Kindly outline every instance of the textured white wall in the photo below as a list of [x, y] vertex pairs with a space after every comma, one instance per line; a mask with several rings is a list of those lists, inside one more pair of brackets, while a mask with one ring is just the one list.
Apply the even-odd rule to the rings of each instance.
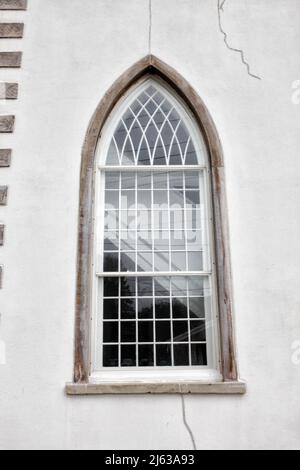
[[[0, 449], [86, 449], [191, 448], [191, 441], [183, 423], [180, 396], [130, 396], [66, 398], [63, 385], [72, 379], [77, 221], [81, 149], [89, 120], [104, 93], [123, 71], [148, 53], [149, 11], [147, 0], [29, 0], [29, 12], [0, 13], [5, 20], [25, 19], [25, 37], [21, 44], [16, 40], [2, 41], [3, 50], [25, 50], [22, 71], [1, 70], [1, 80], [19, 80], [20, 100], [1, 106], [1, 113], [17, 113], [15, 135], [1, 137], [1, 146], [15, 149], [12, 168], [0, 171], [0, 184], [10, 184], [9, 206], [0, 209], [0, 221], [7, 225], [6, 242], [0, 253], [0, 263], [5, 265], [4, 289], [0, 293], [1, 308], [0, 339], [6, 346], [6, 364], [0, 366]], [[218, 24], [217, 0], [152, 0], [152, 52], [175, 68], [191, 83], [206, 103], [216, 123], [225, 151], [235, 302], [237, 342], [241, 377], [247, 381], [249, 390], [245, 397], [190, 396], [186, 398], [187, 416], [199, 449], [300, 448], [300, 366], [292, 363], [292, 342], [300, 338], [300, 160], [299, 105], [292, 103], [292, 83], [300, 77], [300, 19], [299, 0], [227, 0], [222, 17], [231, 44], [244, 50], [252, 72], [261, 76], [261, 81], [250, 77], [238, 54], [226, 49]]]

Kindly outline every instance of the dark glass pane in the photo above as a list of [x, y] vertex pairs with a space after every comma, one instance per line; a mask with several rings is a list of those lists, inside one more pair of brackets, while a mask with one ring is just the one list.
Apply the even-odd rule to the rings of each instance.
[[151, 189], [152, 185], [151, 184], [151, 173], [149, 172], [139, 172], [137, 175], [137, 185], [138, 189]]
[[131, 111], [129, 109], [125, 114], [123, 120], [127, 129], [130, 130], [131, 127], [133, 123], [135, 118]]
[[138, 317], [142, 319], [153, 318], [153, 299], [141, 298], [139, 299], [138, 300]]
[[184, 156], [187, 145], [189, 137], [189, 135], [188, 131], [186, 127], [183, 123], [181, 123], [177, 131], [177, 136], [181, 150], [181, 151]]
[[180, 117], [177, 111], [175, 110], [173, 110], [170, 116], [169, 121], [170, 121], [173, 128], [175, 130], [177, 129], [179, 121], [180, 121]]
[[151, 100], [152, 101], [149, 101], [145, 107], [150, 115], [153, 116], [154, 112], [155, 113], [157, 109], [157, 104]]
[[205, 344], [192, 344], [191, 348], [192, 360], [192, 366], [206, 366], [208, 365], [207, 356], [207, 348]]
[[168, 122], [166, 122], [166, 123], [163, 127], [161, 132], [161, 136], [166, 150], [168, 156], [170, 150], [170, 146], [174, 133]]
[[118, 309], [118, 300], [116, 299], [108, 300], [107, 298], [105, 301], [104, 299], [104, 304], [103, 308], [104, 310], [103, 315], [104, 319], [118, 319], [119, 314]]
[[107, 232], [105, 233], [104, 242], [104, 250], [107, 251], [118, 251], [119, 249], [119, 241], [118, 234], [115, 232]]
[[197, 172], [186, 172], [185, 175], [185, 184], [187, 189], [199, 189], [200, 186], [199, 181], [199, 173]]
[[121, 323], [121, 342], [124, 343], [135, 343], [136, 341], [136, 322], [124, 321], [122, 322]]
[[168, 321], [157, 321], [156, 324], [156, 342], [170, 342], [171, 340], [171, 323]]
[[135, 299], [122, 299], [121, 302], [121, 318], [124, 319], [135, 319], [136, 317], [136, 303]]
[[121, 175], [121, 185], [122, 189], [135, 189], [136, 185], [136, 173], [132, 172], [123, 172]]
[[164, 345], [156, 345], [156, 358], [157, 366], [170, 366], [172, 365], [171, 354], [171, 346], [170, 344], [166, 344]]
[[195, 298], [190, 298], [189, 303], [190, 313], [190, 317], [193, 318], [205, 318], [205, 299], [202, 297], [197, 297]]
[[127, 255], [124, 253], [122, 253], [121, 256], [121, 271], [124, 272], [135, 272], [136, 270], [135, 257], [135, 253], [128, 253], [128, 255]]
[[187, 295], [187, 278], [178, 276], [179, 277], [173, 277], [172, 280], [172, 296], [175, 297], [186, 297]]
[[205, 321], [192, 321], [190, 322], [191, 328], [191, 341], [194, 342], [205, 342], [206, 340], [206, 325]]
[[155, 278], [155, 296], [158, 297], [165, 297], [170, 296], [170, 279], [168, 278]]
[[154, 335], [153, 328], [153, 323], [152, 321], [148, 321], [144, 322], [143, 321], [139, 321], [138, 326], [138, 341], [142, 343], [152, 343], [153, 341], [153, 333]]
[[127, 131], [123, 124], [124, 123], [121, 123], [118, 128], [114, 136], [119, 150], [120, 156], [122, 153], [123, 147], [125, 140], [127, 136]]
[[121, 348], [121, 366], [124, 367], [135, 367], [136, 365], [136, 346], [134, 345], [122, 345]]
[[103, 367], [118, 367], [118, 354], [119, 348], [117, 345], [111, 346], [113, 345], [107, 345], [103, 347]]
[[104, 281], [104, 297], [118, 297], [119, 295], [119, 279], [117, 278], [105, 278]]
[[174, 342], [188, 342], [189, 340], [188, 325], [188, 321], [174, 321], [173, 324], [173, 330]]
[[200, 195], [199, 191], [186, 191], [186, 202], [187, 208], [193, 208], [190, 206], [199, 206], [200, 204]]
[[116, 251], [115, 253], [104, 253], [104, 272], [108, 272], [110, 273], [119, 271], [119, 255]]
[[173, 314], [173, 318], [187, 318], [188, 314], [187, 307], [187, 299], [180, 299], [174, 298], [172, 301]]
[[128, 138], [125, 145], [124, 152], [122, 158], [121, 164], [124, 165], [133, 165], [135, 164], [135, 160], [133, 148], [131, 142], [129, 138]]
[[125, 277], [121, 278], [121, 296], [124, 297], [134, 297], [136, 294], [136, 279], [133, 277]]
[[104, 322], [103, 325], [103, 342], [106, 343], [117, 343], [119, 339], [118, 329], [118, 322]]
[[154, 365], [154, 346], [152, 345], [143, 345], [139, 346], [139, 366], [142, 367], [153, 367]]
[[161, 112], [162, 111], [157, 111], [154, 117], [154, 120], [158, 128], [160, 129], [165, 119], [165, 118]]
[[170, 300], [168, 299], [159, 299], [161, 300], [156, 300], [155, 305], [155, 315], [157, 319], [166, 319], [170, 318], [171, 313], [170, 308]]
[[152, 123], [149, 126], [146, 132], [146, 137], [148, 144], [150, 148], [151, 155], [153, 155], [153, 152], [156, 141], [158, 136], [158, 132], [152, 121]]
[[105, 175], [105, 185], [106, 189], [112, 189], [119, 190], [120, 186], [120, 173], [118, 172], [106, 172]]
[[141, 278], [138, 278], [138, 293], [139, 297], [152, 297], [153, 295], [153, 281], [151, 277], [145, 277]]
[[189, 366], [189, 346], [187, 345], [181, 344], [179, 345], [174, 345], [174, 365], [177, 366]]
[[138, 124], [136, 123], [135, 123], [131, 130], [130, 134], [135, 152], [137, 154], [143, 135], [141, 130]]
[[154, 189], [167, 189], [168, 185], [168, 174], [166, 173], [154, 173], [153, 179]]

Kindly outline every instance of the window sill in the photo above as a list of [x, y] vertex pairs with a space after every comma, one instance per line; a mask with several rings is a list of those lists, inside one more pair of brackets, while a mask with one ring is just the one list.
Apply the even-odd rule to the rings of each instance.
[[228, 395], [232, 394], [241, 395], [245, 394], [247, 390], [246, 384], [240, 381], [234, 382], [226, 382], [206, 383], [192, 381], [194, 382], [178, 383], [147, 382], [132, 383], [120, 382], [122, 383], [113, 382], [81, 384], [70, 383], [66, 385], [66, 392], [67, 396], [94, 395], [133, 394], [201, 394], [206, 395], [210, 394], [217, 395]]

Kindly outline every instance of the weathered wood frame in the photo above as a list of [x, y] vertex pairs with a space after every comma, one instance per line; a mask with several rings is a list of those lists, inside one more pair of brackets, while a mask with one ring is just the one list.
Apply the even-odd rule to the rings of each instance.
[[[95, 160], [97, 144], [106, 120], [124, 93], [145, 74], [154, 74], [165, 80], [184, 100], [192, 112], [204, 136], [210, 158], [212, 181], [212, 195], [214, 215], [218, 293], [220, 324], [221, 362], [221, 370], [224, 382], [234, 383], [238, 381], [238, 376], [233, 329], [231, 272], [225, 184], [223, 151], [214, 123], [204, 103], [189, 83], [172, 68], [156, 57], [151, 55], [142, 59], [123, 74], [103, 97], [90, 123], [83, 146], [80, 189], [77, 288], [76, 303], [75, 358], [74, 381], [78, 386], [89, 384], [90, 368], [91, 307], [93, 224], [93, 205], [95, 186]], [[78, 390], [69, 388], [69, 393], [79, 394]]]

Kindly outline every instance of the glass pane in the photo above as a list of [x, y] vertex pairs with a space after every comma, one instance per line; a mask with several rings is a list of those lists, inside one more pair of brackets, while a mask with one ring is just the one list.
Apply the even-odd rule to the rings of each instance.
[[135, 299], [122, 299], [121, 302], [121, 319], [135, 319], [136, 317], [136, 303]]
[[154, 364], [154, 346], [152, 345], [141, 345], [143, 346], [139, 346], [138, 351], [139, 349], [138, 355], [139, 353], [139, 366], [142, 367], [152, 367]]
[[155, 278], [155, 296], [158, 297], [165, 297], [170, 296], [170, 279], [161, 277], [162, 278]]
[[[165, 210], [154, 210], [153, 215], [153, 226], [154, 230], [168, 230], [169, 228], [169, 212]], [[163, 238], [165, 238], [169, 239], [169, 234], [162, 233]]]
[[156, 342], [170, 342], [171, 340], [171, 322], [167, 321], [156, 321]]
[[138, 317], [141, 319], [149, 319], [153, 318], [153, 300], [151, 299], [143, 298], [139, 298], [138, 301]]
[[106, 367], [118, 367], [118, 365], [119, 347], [116, 345], [107, 345], [103, 347], [103, 366]]
[[143, 210], [141, 210], [137, 212], [137, 227], [139, 230], [143, 230], [148, 231], [146, 230], [151, 230], [152, 226], [152, 216], [151, 211]]
[[169, 272], [170, 268], [170, 258], [169, 251], [165, 252], [155, 252], [154, 255], [154, 265], [155, 271], [162, 272]]
[[129, 254], [122, 253], [121, 256], [121, 269], [119, 269], [123, 272], [135, 272], [136, 270], [136, 254], [134, 253], [127, 253]]
[[131, 190], [122, 190], [121, 195], [121, 209], [124, 210], [135, 210], [136, 202], [136, 196], [135, 191]]
[[187, 295], [187, 278], [177, 276], [179, 277], [173, 277], [172, 280], [172, 296], [177, 297], [186, 297]]
[[190, 271], [195, 271], [193, 272], [199, 271], [203, 271], [203, 255], [202, 251], [196, 252], [194, 252], [192, 251], [188, 253], [189, 272]]
[[152, 205], [152, 198], [151, 191], [145, 190], [139, 190], [138, 193], [138, 207], [140, 210], [144, 210], [151, 209]]
[[148, 231], [144, 231], [142, 232], [138, 232], [137, 246], [137, 250], [138, 252], [143, 251], [152, 251], [153, 245], [153, 243], [152, 232]]
[[153, 257], [152, 252], [143, 252], [145, 253], [140, 253], [138, 254], [137, 267], [137, 271], [140, 272], [153, 272]]
[[199, 207], [200, 203], [200, 192], [198, 191], [186, 191], [186, 202], [187, 208]]
[[183, 208], [184, 206], [184, 193], [183, 191], [171, 190], [170, 193], [170, 208], [172, 209]]
[[185, 236], [185, 232], [183, 231], [171, 231], [171, 243], [172, 249], [173, 251], [180, 250], [185, 250], [186, 246]]
[[168, 207], [168, 192], [165, 190], [155, 190], [154, 193], [154, 203], [157, 207], [157, 209], [169, 208]]
[[173, 332], [174, 342], [188, 342], [189, 340], [189, 328], [188, 321], [174, 321], [173, 324]]
[[104, 236], [104, 250], [107, 251], [118, 251], [119, 249], [119, 240], [117, 232], [106, 232]]
[[157, 366], [167, 367], [172, 365], [171, 354], [171, 345], [169, 344], [163, 344], [161, 345], [156, 345], [156, 358]]
[[110, 273], [119, 271], [119, 255], [116, 251], [116, 253], [104, 253], [104, 272], [108, 272]]
[[190, 317], [193, 318], [205, 318], [205, 301], [204, 297], [191, 297], [189, 301]]
[[186, 172], [185, 175], [185, 183], [186, 189], [199, 189], [199, 173], [195, 172]]
[[141, 172], [137, 174], [137, 185], [138, 189], [151, 189], [152, 185], [151, 183], [152, 177], [152, 176], [151, 172]]
[[169, 232], [167, 231], [163, 232], [155, 232], [154, 245], [155, 250], [158, 251], [169, 251]]
[[119, 314], [118, 310], [118, 306], [119, 304], [118, 299], [105, 299], [104, 301], [103, 314], [103, 318], [106, 319], [118, 319]]
[[185, 298], [180, 299], [176, 298], [175, 297], [172, 301], [172, 304], [173, 318], [187, 318], [188, 314], [187, 303], [187, 299]]
[[180, 344], [178, 345], [174, 345], [174, 365], [177, 366], [188, 366], [189, 364], [189, 346], [184, 344]]
[[189, 279], [189, 294], [192, 296], [204, 296], [204, 286], [203, 282], [204, 282], [202, 278], [192, 277], [190, 278]]
[[149, 321], [139, 321], [138, 326], [138, 341], [141, 343], [152, 343], [153, 341], [153, 332], [154, 334], [153, 327], [153, 322]]
[[136, 183], [136, 173], [134, 172], [125, 172], [121, 173], [121, 185], [122, 189], [135, 189]]
[[136, 346], [134, 345], [122, 345], [121, 348], [121, 366], [124, 367], [135, 367], [136, 365]]
[[136, 324], [135, 322], [127, 321], [122, 321], [121, 324], [121, 342], [124, 343], [135, 343], [136, 341]]
[[206, 326], [205, 321], [192, 321], [190, 322], [191, 334], [191, 341], [194, 342], [205, 342], [206, 340]]
[[135, 278], [127, 277], [128, 278], [125, 277], [121, 278], [121, 296], [124, 297], [134, 297], [136, 294], [136, 280]]
[[119, 190], [120, 186], [120, 173], [118, 172], [106, 172], [105, 177], [105, 185], [106, 189], [108, 189], [113, 190], [111, 189]]
[[192, 360], [192, 366], [207, 366], [207, 348], [205, 344], [192, 344], [191, 348]]
[[118, 297], [119, 295], [119, 279], [117, 278], [105, 278], [104, 281], [104, 296], [107, 297]]
[[154, 189], [167, 189], [168, 187], [168, 173], [154, 173], [153, 178]]
[[132, 231], [123, 231], [120, 233], [121, 243], [121, 250], [124, 251], [135, 251], [136, 249], [136, 232]]
[[108, 210], [115, 210], [119, 209], [119, 191], [106, 190], [105, 195], [105, 208]]
[[156, 319], [169, 319], [171, 316], [170, 299], [160, 299], [155, 301], [155, 315]]
[[184, 252], [173, 252], [172, 255], [172, 268], [171, 266], [172, 271], [177, 271], [184, 272], [187, 270], [186, 265], [186, 253]]
[[152, 297], [153, 295], [153, 281], [151, 277], [145, 277], [141, 278], [138, 278], [138, 293], [139, 297]]
[[183, 189], [184, 185], [184, 180], [183, 175], [185, 174], [181, 171], [179, 172], [171, 172], [170, 175], [170, 189]]
[[119, 339], [119, 333], [118, 322], [107, 322], [105, 321], [103, 325], [103, 342], [106, 343], [117, 343]]

